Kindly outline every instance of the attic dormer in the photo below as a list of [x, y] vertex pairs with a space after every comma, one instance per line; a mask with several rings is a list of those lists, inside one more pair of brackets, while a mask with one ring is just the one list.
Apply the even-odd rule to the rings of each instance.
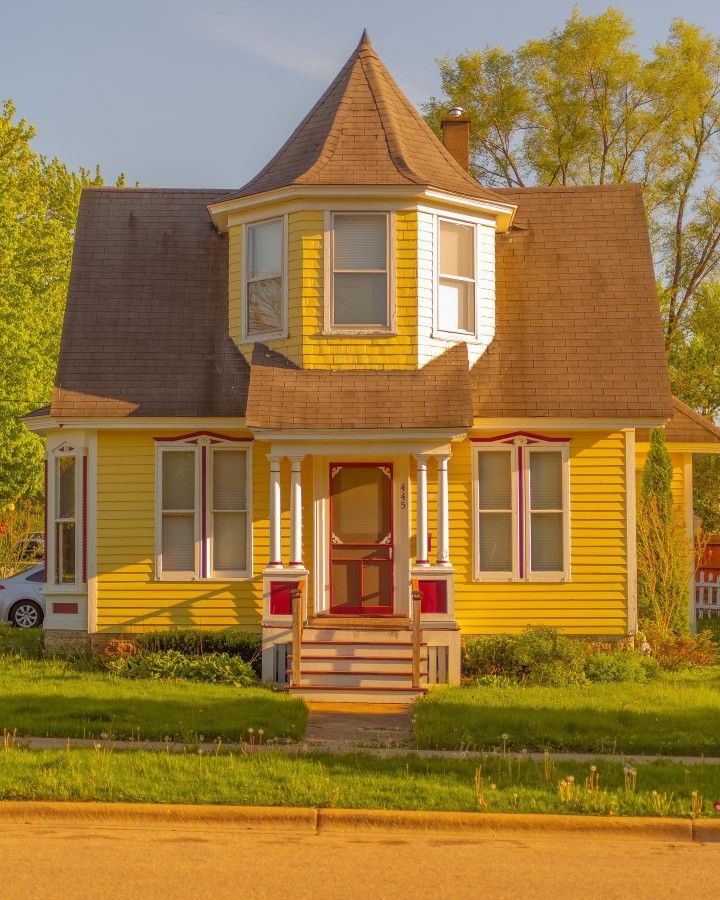
[[229, 327], [231, 337], [249, 360], [254, 343], [264, 342], [303, 368], [363, 369], [370, 368], [417, 369], [456, 343], [466, 343], [471, 365], [483, 353], [494, 335], [494, 274], [495, 234], [509, 227], [516, 207], [480, 184], [467, 171], [461, 133], [468, 120], [459, 115], [447, 124], [448, 149], [439, 141], [391, 77], [364, 33], [360, 43], [325, 93], [270, 162], [240, 190], [209, 207], [214, 223], [229, 236]]

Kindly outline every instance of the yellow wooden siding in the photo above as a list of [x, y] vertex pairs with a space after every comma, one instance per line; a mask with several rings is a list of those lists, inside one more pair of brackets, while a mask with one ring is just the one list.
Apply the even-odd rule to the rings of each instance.
[[[571, 634], [622, 635], [627, 633], [627, 573], [625, 499], [625, 454], [624, 435], [620, 432], [608, 434], [584, 434], [571, 439], [570, 451], [571, 580], [565, 583], [485, 583], [473, 581], [472, 464], [472, 445], [468, 440], [454, 446], [449, 466], [450, 522], [450, 553], [455, 571], [455, 598], [456, 618], [464, 634], [496, 633], [520, 630], [528, 625], [551, 625]], [[435, 533], [436, 511], [436, 478], [432, 468], [429, 479], [430, 530]]]
[[183, 582], [155, 581], [155, 443], [151, 432], [102, 432], [98, 434], [97, 530], [97, 623], [99, 631], [132, 632], [159, 626], [239, 627], [259, 630], [261, 618], [262, 569], [268, 558], [268, 495], [269, 467], [265, 455], [256, 444], [253, 455], [254, 557], [254, 579], [234, 582]]

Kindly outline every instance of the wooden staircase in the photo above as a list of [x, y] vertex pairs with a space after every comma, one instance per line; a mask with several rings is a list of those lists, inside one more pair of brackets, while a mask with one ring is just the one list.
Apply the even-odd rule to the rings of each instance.
[[[409, 704], [424, 693], [427, 683], [427, 648], [421, 645], [419, 679], [413, 679], [413, 635], [408, 618], [401, 617], [353, 618], [323, 616], [312, 620], [303, 628], [300, 650], [299, 683], [291, 684], [288, 689], [290, 693], [317, 702]], [[293, 668], [291, 659], [287, 670], [291, 681]]]

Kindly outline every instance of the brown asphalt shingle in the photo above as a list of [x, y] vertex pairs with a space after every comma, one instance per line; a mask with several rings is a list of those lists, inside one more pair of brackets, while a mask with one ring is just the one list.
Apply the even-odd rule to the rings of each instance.
[[474, 410], [476, 417], [669, 417], [672, 409], [663, 335], [641, 190], [632, 184], [594, 187], [505, 189], [496, 192], [518, 206], [514, 228], [496, 239], [496, 334], [491, 346], [472, 369]]
[[81, 199], [59, 364], [50, 412], [57, 416], [244, 416], [250, 368], [228, 336], [227, 238], [216, 233], [205, 205], [226, 191], [123, 189], [85, 189]]
[[275, 429], [466, 429], [472, 424], [472, 408], [467, 350], [461, 343], [417, 371], [366, 370], [333, 372], [299, 369], [261, 345], [256, 345], [252, 361], [246, 420], [248, 427]]
[[[697, 443], [720, 444], [720, 428], [688, 406], [677, 398], [672, 397], [673, 413], [665, 425], [665, 440], [670, 443]], [[637, 441], [649, 441], [649, 431], [645, 429], [637, 429]]]
[[294, 185], [424, 185], [479, 199], [503, 202], [495, 192], [480, 185], [446, 150], [393, 79], [364, 33], [360, 43], [326, 91], [278, 152], [256, 176], [239, 190], [221, 199], [234, 199]]

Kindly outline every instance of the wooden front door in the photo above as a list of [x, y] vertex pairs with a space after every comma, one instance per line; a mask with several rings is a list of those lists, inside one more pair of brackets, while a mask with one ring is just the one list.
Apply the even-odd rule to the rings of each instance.
[[329, 470], [330, 524], [330, 612], [336, 614], [359, 615], [391, 615], [393, 611], [393, 472], [391, 463], [332, 463]]

